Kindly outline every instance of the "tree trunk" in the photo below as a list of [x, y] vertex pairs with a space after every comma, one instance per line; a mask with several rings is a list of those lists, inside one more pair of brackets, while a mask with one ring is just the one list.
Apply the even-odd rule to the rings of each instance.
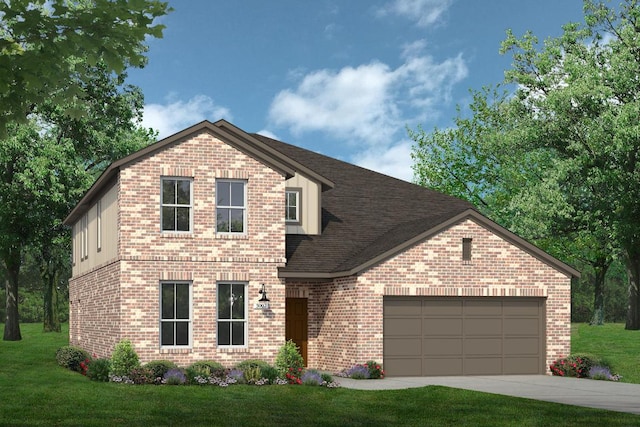
[[6, 319], [3, 340], [8, 341], [17, 341], [22, 340], [19, 323], [18, 296], [18, 286], [19, 274], [21, 263], [21, 250], [17, 247], [13, 247], [3, 254], [3, 258], [7, 272], [7, 276], [5, 285], [6, 293]]
[[594, 272], [595, 276], [594, 281], [594, 305], [593, 314], [589, 325], [604, 325], [604, 315], [605, 307], [604, 298], [605, 280], [606, 274], [611, 264], [606, 259], [594, 264]]
[[625, 329], [630, 330], [640, 330], [640, 294], [639, 290], [640, 278], [640, 253], [627, 250], [626, 265], [629, 284], [628, 299], [628, 304], [627, 319]]
[[54, 267], [50, 267], [46, 261], [42, 263], [41, 272], [41, 276], [44, 289], [44, 311], [43, 328], [44, 332], [61, 332], [61, 327], [58, 314], [58, 308], [57, 304], [58, 300], [57, 288], [58, 278], [58, 273]]

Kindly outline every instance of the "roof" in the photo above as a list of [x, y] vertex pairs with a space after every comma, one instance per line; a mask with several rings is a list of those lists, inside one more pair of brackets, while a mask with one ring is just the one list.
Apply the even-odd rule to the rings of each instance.
[[332, 180], [336, 185], [322, 193], [322, 233], [318, 235], [286, 235], [287, 265], [280, 270], [280, 277], [315, 279], [342, 277], [358, 273], [466, 219], [471, 219], [549, 265], [569, 276], [580, 277], [579, 272], [480, 214], [471, 203], [436, 191], [366, 169], [254, 133], [255, 138], [274, 149]]
[[250, 134], [221, 119], [214, 123], [203, 121], [113, 163], [106, 169], [64, 221], [65, 225], [72, 225], [88, 210], [98, 196], [113, 183], [119, 169], [143, 157], [151, 155], [196, 133], [208, 132], [280, 172], [287, 178], [298, 172], [321, 184], [322, 230], [321, 235], [286, 235], [287, 265], [279, 270], [280, 277], [312, 279], [327, 279], [356, 274], [468, 218], [473, 220], [567, 275], [579, 277], [579, 272], [483, 216], [469, 202], [276, 140], [257, 134]]

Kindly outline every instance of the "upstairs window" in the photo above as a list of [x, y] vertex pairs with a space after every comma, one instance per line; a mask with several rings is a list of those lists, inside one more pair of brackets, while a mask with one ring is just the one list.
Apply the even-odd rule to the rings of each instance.
[[246, 181], [216, 180], [216, 229], [218, 233], [245, 233], [246, 229]]
[[161, 222], [162, 231], [185, 232], [191, 231], [192, 213], [192, 180], [187, 178], [162, 178]]
[[300, 223], [300, 195], [301, 191], [297, 189], [288, 189], [285, 194], [286, 194], [285, 205], [285, 219], [287, 223], [298, 224]]

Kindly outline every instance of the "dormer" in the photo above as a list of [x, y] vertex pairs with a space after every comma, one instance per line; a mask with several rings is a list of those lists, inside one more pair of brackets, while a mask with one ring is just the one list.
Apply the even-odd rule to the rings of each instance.
[[285, 210], [286, 234], [296, 234], [317, 235], [321, 233], [321, 199], [322, 185], [318, 182], [296, 172], [294, 176], [286, 180]]

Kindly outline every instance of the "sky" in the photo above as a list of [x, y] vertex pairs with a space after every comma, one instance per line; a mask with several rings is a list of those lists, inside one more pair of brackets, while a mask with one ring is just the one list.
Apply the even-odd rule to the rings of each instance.
[[130, 70], [128, 82], [141, 88], [145, 97], [143, 126], [156, 129], [161, 139], [206, 119], [212, 121], [226, 119], [247, 132], [261, 134], [408, 181], [413, 179], [411, 148], [413, 143], [407, 130], [443, 128], [451, 126], [456, 115], [456, 106], [467, 107], [470, 100], [469, 90], [500, 83], [512, 62], [510, 55], [500, 55], [499, 49], [508, 28], [520, 37], [529, 29], [541, 40], [561, 35], [564, 23], [583, 22], [582, 0], [168, 0], [174, 11], [158, 21], [166, 26], [163, 39], [149, 39], [148, 65], [143, 69]]

